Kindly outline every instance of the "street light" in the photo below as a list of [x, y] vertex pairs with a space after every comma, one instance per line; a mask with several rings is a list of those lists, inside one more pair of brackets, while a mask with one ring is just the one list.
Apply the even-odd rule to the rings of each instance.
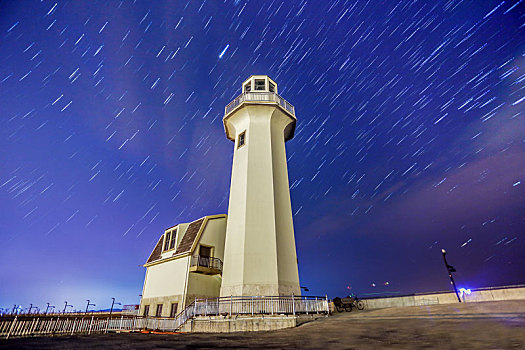
[[304, 290], [306, 292], [310, 291], [309, 290], [308, 288], [304, 286], [300, 286], [300, 288]]
[[56, 307], [52, 305], [51, 306], [49, 302], [45, 303], [47, 304], [45, 314], [47, 314], [49, 309], [51, 308], [52, 309]]
[[452, 266], [447, 263], [446, 256], [446, 250], [444, 249], [442, 249], [442, 253], [444, 262], [447, 269], [448, 274], [452, 285], [453, 285], [454, 290], [458, 300], [461, 304], [461, 299], [460, 297], [456, 286], [452, 275], [453, 272], [456, 272], [456, 269]]
[[85, 312], [86, 314], [88, 311], [89, 306], [96, 306], [95, 304], [91, 304], [89, 299], [88, 301], [87, 299], [87, 304]]
[[69, 306], [67, 301], [65, 301], [65, 305], [63, 311], [64, 314], [66, 312], [66, 308], [68, 307], [72, 307], [74, 306], [69, 304]]
[[112, 303], [110, 311], [110, 318], [113, 310], [114, 305], [116, 304], [121, 305], [121, 303], [120, 302], [116, 302], [115, 304], [115, 299], [116, 298], [112, 297]]

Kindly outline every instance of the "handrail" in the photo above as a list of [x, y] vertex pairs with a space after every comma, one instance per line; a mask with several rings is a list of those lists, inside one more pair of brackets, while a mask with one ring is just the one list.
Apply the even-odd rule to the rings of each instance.
[[294, 106], [287, 101], [276, 93], [272, 92], [246, 92], [241, 94], [237, 97], [225, 107], [225, 116], [231, 112], [243, 102], [272, 102], [276, 103], [295, 117], [295, 111]]
[[190, 267], [197, 266], [209, 268], [218, 270], [222, 272], [223, 264], [223, 262], [218, 258], [205, 256], [195, 255], [197, 256], [192, 256], [190, 263]]
[[18, 315], [0, 318], [0, 337], [22, 337], [38, 335], [77, 334], [85, 334], [130, 331], [149, 329], [165, 331], [178, 331], [189, 320], [198, 316], [227, 315], [258, 315], [262, 314], [281, 315], [295, 315], [303, 313], [329, 313], [328, 297], [309, 297], [293, 296], [233, 296], [208, 299], [196, 299], [174, 318], [141, 316], [99, 317], [92, 315], [61, 316], [41, 315], [34, 317], [22, 317]]

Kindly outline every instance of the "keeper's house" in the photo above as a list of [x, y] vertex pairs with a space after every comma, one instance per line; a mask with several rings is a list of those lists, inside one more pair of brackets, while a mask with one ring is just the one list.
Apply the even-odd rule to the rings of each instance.
[[207, 216], [190, 223], [182, 223], [167, 229], [160, 238], [145, 265], [146, 273], [139, 314], [145, 316], [168, 317], [174, 317], [196, 298], [214, 298], [220, 296], [222, 266], [226, 228], [226, 214]]

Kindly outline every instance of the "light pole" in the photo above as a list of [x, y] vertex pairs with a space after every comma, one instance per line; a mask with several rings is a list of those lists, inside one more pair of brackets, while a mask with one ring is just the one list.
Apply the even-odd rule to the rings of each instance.
[[68, 307], [72, 307], [74, 306], [69, 304], [69, 306], [67, 301], [65, 301], [65, 305], [63, 311], [64, 314], [66, 312], [66, 308]]
[[452, 275], [453, 272], [456, 272], [456, 269], [452, 266], [447, 263], [446, 256], [446, 250], [444, 249], [442, 249], [442, 253], [444, 262], [447, 269], [448, 274], [452, 285], [453, 285], [454, 290], [458, 300], [461, 304], [461, 299], [458, 292], [455, 282]]
[[121, 303], [119, 302], [115, 302], [115, 298], [113, 296], [112, 299], [112, 303], [110, 311], [110, 318], [113, 310], [114, 305], [116, 304], [121, 305]]
[[96, 306], [95, 304], [91, 304], [89, 299], [88, 301], [87, 299], [87, 303], [85, 313], [89, 312], [88, 311], [89, 306]]
[[45, 303], [47, 304], [45, 314], [47, 314], [49, 309], [51, 308], [52, 309], [56, 307], [52, 305], [51, 306], [49, 302]]

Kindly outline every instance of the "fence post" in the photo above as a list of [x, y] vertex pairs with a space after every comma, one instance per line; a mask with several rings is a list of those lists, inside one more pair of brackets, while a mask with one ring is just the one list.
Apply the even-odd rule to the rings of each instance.
[[295, 302], [294, 295], [292, 292], [292, 308], [293, 314], [295, 317]]
[[303, 300], [305, 301], [306, 315], [308, 315], [308, 300], [307, 299]]
[[230, 313], [229, 311], [230, 314], [230, 318], [232, 314], [232, 294], [230, 297]]
[[123, 316], [124, 315], [121, 315], [121, 319], [119, 329], [120, 327], [120, 331], [122, 331]]
[[207, 316], [208, 304], [208, 299], [205, 299], [205, 316]]
[[273, 298], [274, 297], [270, 296], [271, 312], [272, 316], [274, 313], [274, 309]]
[[110, 319], [108, 316], [106, 326], [105, 333], [109, 332], [108, 331]]
[[325, 293], [326, 307], [326, 311], [328, 316], [330, 313], [330, 309], [328, 301], [328, 298], [326, 294]]
[[253, 317], [254, 313], [254, 298], [255, 297], [251, 296], [251, 314]]
[[16, 315], [11, 325], [7, 335], [6, 338], [7, 339], [9, 339], [10, 334], [17, 320], [17, 315]]
[[94, 316], [92, 316], [89, 327], [88, 334], [88, 336], [91, 332], [93, 322], [94, 318]]
[[71, 335], [73, 335], [76, 325], [77, 320], [75, 317], [73, 324], [72, 330], [71, 331]]

